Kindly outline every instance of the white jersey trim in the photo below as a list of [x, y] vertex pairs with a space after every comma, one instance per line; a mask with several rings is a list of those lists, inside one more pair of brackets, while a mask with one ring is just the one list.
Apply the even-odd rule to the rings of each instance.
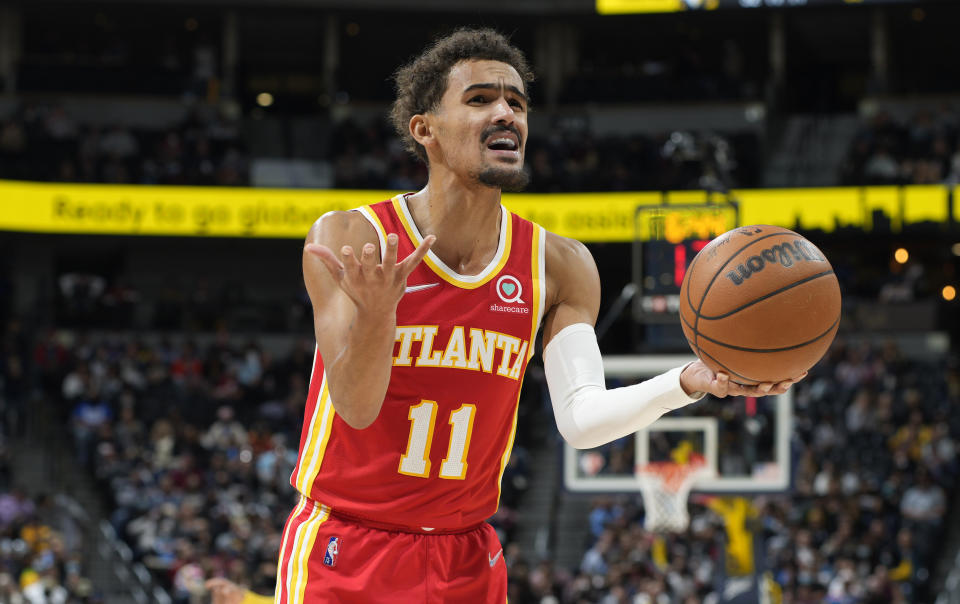
[[368, 206], [363, 206], [352, 210], [359, 212], [374, 228], [377, 234], [380, 246], [380, 254], [381, 262], [385, 255], [386, 245], [386, 234], [383, 227], [378, 218]]
[[[508, 232], [507, 227], [510, 213], [501, 205], [501, 220], [499, 238], [497, 251], [494, 257], [480, 273], [475, 275], [461, 275], [447, 265], [430, 249], [426, 254], [437, 267], [454, 279], [467, 283], [475, 283], [484, 281], [500, 266], [504, 253], [508, 246], [507, 236]], [[405, 195], [397, 196], [398, 204], [411, 231], [415, 238], [414, 245], [418, 247], [423, 240], [422, 234], [413, 219], [408, 206]]]

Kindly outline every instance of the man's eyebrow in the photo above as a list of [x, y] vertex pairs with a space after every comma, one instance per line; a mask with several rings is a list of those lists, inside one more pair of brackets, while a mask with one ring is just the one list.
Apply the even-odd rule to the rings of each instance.
[[[478, 83], [467, 86], [464, 90], [464, 93], [477, 89], [497, 90], [500, 89], [500, 85], [493, 83]], [[507, 85], [503, 87], [520, 97], [523, 101], [528, 102], [528, 96], [515, 86], [511, 85]]]

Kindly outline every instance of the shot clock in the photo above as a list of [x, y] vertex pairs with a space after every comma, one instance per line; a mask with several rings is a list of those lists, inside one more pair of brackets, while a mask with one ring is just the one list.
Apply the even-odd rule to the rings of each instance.
[[739, 210], [735, 200], [700, 204], [664, 204], [639, 206], [635, 213], [636, 236], [633, 247], [633, 282], [637, 289], [633, 306], [634, 320], [642, 324], [679, 324], [679, 293], [687, 268], [697, 253], [715, 237], [739, 225]]

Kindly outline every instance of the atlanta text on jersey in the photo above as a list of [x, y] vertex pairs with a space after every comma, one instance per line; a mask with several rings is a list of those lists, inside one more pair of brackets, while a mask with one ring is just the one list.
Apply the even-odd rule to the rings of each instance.
[[[397, 326], [396, 331], [397, 352], [393, 359], [393, 366], [435, 367], [452, 368], [493, 373], [515, 380], [519, 380], [522, 367], [528, 351], [529, 342], [520, 338], [490, 330], [454, 326], [446, 342], [436, 342], [439, 325], [416, 325], [412, 326]], [[415, 343], [419, 343], [418, 350], [414, 351]], [[495, 363], [495, 356], [499, 357], [499, 363]]]

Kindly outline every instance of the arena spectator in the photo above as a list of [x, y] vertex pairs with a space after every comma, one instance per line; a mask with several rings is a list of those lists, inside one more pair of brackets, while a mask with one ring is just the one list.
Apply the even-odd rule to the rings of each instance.
[[851, 142], [847, 157], [840, 170], [839, 179], [842, 185], [931, 184], [957, 181], [960, 171], [960, 141], [958, 127], [958, 112], [955, 108], [943, 105], [935, 111], [919, 110], [905, 123], [898, 122], [887, 111], [879, 111], [864, 124]]
[[178, 184], [244, 186], [249, 184], [249, 167], [237, 126], [219, 112], [199, 104], [182, 123], [164, 131], [113, 126], [108, 129], [77, 123], [65, 108], [58, 105], [26, 104], [0, 125], [0, 178], [27, 180], [71, 182], [96, 182], [132, 184]]
[[93, 602], [98, 600], [90, 582], [82, 573], [81, 543], [78, 539], [79, 529], [66, 513], [55, 506], [49, 497], [39, 496], [34, 499], [27, 498], [21, 491], [0, 492], [0, 600], [6, 604], [65, 604]]

